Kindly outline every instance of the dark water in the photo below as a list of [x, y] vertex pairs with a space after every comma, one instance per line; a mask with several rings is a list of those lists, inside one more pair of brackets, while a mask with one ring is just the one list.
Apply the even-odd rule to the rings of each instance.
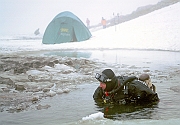
[[[86, 58], [88, 54], [90, 59], [95, 59], [100, 62], [106, 62], [112, 64], [126, 65], [140, 67], [145, 67], [145, 69], [149, 69], [150, 71], [155, 72], [156, 70], [164, 72], [168, 72], [169, 67], [178, 66], [180, 67], [180, 54], [179, 52], [165, 51], [158, 51], [150, 50], [146, 51], [142, 50], [94, 50], [92, 51], [85, 51], [83, 56], [83, 52], [74, 52], [78, 55], [80, 55], [85, 58]], [[179, 93], [175, 92], [170, 89], [170, 87], [180, 85], [180, 83], [166, 83], [160, 82], [162, 83], [156, 83], [156, 86], [158, 90], [158, 94], [160, 98], [160, 100], [159, 104], [155, 105], [147, 106], [149, 107], [136, 106], [122, 107], [120, 108], [116, 106], [111, 106], [100, 108], [102, 107], [94, 106], [95, 110], [104, 112], [107, 118], [108, 117], [112, 119], [160, 119], [179, 118], [180, 114], [179, 109], [180, 111], [180, 107], [178, 106], [178, 102], [180, 102], [180, 98]], [[90, 94], [88, 98], [91, 100], [85, 100], [87, 101], [89, 106], [85, 107], [88, 109], [87, 107], [92, 107], [93, 103], [90, 101], [94, 101], [92, 99], [92, 95]], [[84, 87], [85, 90], [90, 92], [90, 93], [94, 92], [93, 87]]]
[[69, 93], [65, 94], [57, 95], [54, 97], [50, 97], [45, 99], [41, 101], [41, 104], [44, 105], [48, 104], [52, 106], [51, 107], [47, 109], [41, 110], [30, 110], [17, 113], [8, 113], [4, 112], [0, 113], [0, 120], [1, 118], [0, 124], [3, 125], [17, 125], [15, 124], [22, 125], [27, 125], [46, 124], [59, 124], [71, 122], [79, 120], [86, 116], [95, 112], [96, 112], [96, 108], [92, 97], [93, 92], [97, 85], [93, 84], [87, 84], [85, 85], [80, 85], [76, 88], [78, 89], [73, 90]]
[[[49, 104], [52, 106], [48, 109], [38, 110], [34, 110], [34, 109], [17, 113], [12, 113], [0, 112], [0, 124], [3, 125], [24, 125], [41, 124], [46, 125], [64, 124], [74, 122], [74, 123], [86, 116], [100, 111], [104, 112], [105, 117], [110, 119], [119, 120], [146, 119], [158, 120], [169, 119], [175, 119], [179, 118], [180, 114], [180, 108], [179, 104], [180, 100], [180, 94], [177, 92], [171, 90], [170, 87], [180, 85], [180, 82], [170, 83], [164, 82], [156, 83], [157, 91], [160, 98], [160, 101], [158, 105], [148, 106], [143, 107], [139, 106], [132, 106], [124, 107], [126, 106], [119, 107], [115, 106], [101, 107], [97, 106], [93, 100], [92, 96], [95, 90], [99, 83], [89, 83], [82, 85], [78, 85], [77, 88], [66, 94], [57, 95], [54, 97], [43, 99], [41, 102], [42, 105]], [[180, 53], [176, 52], [158, 51], [142, 51], [135, 50], [131, 51], [127, 50], [112, 50], [102, 51], [96, 50], [91, 52], [87, 51], [83, 54], [83, 52], [74, 52], [81, 57], [86, 58], [95, 59], [100, 62], [107, 62], [111, 64], [115, 64], [114, 63], [122, 65], [123, 64], [147, 67], [153, 71], [157, 70], [162, 71], [168, 71], [169, 66], [179, 66], [180, 62], [179, 57], [180, 57]], [[70, 56], [74, 55], [73, 51], [65, 53], [61, 52], [66, 56]], [[52, 55], [56, 53], [59, 56], [58, 52], [53, 52]], [[51, 53], [46, 53], [44, 55], [48, 55]], [[89, 124], [95, 124], [93, 122]]]
[[80, 120], [84, 117], [97, 112], [102, 111], [104, 114], [105, 118], [117, 120], [124, 121], [135, 119], [150, 119], [154, 120], [173, 119], [179, 118], [180, 114], [179, 110], [180, 110], [179, 104], [180, 98], [178, 94], [170, 90], [169, 87], [172, 85], [168, 84], [165, 88], [161, 83], [157, 85], [159, 95], [161, 100], [158, 105], [148, 106], [120, 106], [122, 107], [114, 106], [110, 106], [100, 107], [96, 105], [92, 98], [92, 95], [98, 84], [94, 83], [86, 84], [82, 85], [78, 85], [76, 89], [67, 94], [57, 95], [55, 97], [47, 98], [41, 101], [41, 105], [50, 104], [51, 108], [40, 110], [31, 110], [25, 111], [18, 113], [0, 113], [1, 118], [0, 125], [25, 125], [23, 124], [30, 125], [34, 124], [47, 125], [57, 125], [69, 123], [76, 122]]

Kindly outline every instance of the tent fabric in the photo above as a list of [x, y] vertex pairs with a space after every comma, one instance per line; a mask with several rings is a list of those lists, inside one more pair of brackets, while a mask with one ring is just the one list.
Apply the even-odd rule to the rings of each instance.
[[49, 24], [46, 29], [44, 34], [43, 37], [42, 43], [45, 44], [56, 44], [68, 42], [81, 41], [87, 40], [92, 36], [89, 30], [79, 18], [72, 13], [68, 11], [66, 11], [61, 13], [60, 13], [56, 16], [54, 18]]

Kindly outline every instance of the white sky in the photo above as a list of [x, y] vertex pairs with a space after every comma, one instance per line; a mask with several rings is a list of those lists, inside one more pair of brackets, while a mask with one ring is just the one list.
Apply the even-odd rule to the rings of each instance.
[[13, 34], [25, 34], [34, 33], [34, 31], [38, 28], [40, 28], [40, 32], [43, 33], [45, 29], [52, 19], [58, 14], [63, 11], [70, 11], [80, 18], [84, 23], [88, 17], [92, 23], [90, 24], [98, 24], [100, 21], [102, 17], [108, 19], [112, 18], [114, 12], [116, 14], [118, 13], [122, 15], [128, 14], [137, 9], [137, 7], [151, 4], [155, 4], [161, 0], [0, 0], [0, 16], [1, 14], [0, 23], [0, 34], [2, 35]]

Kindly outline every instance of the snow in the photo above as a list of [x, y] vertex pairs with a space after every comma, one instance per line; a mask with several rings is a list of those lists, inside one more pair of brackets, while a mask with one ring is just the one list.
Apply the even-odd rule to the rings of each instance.
[[176, 13], [180, 11], [180, 3], [178, 3], [157, 11], [156, 11], [146, 15], [124, 23], [104, 29], [92, 32], [92, 38], [88, 40], [80, 42], [66, 43], [51, 45], [46, 45], [42, 44], [42, 40], [36, 39], [38, 40], [29, 40], [25, 39], [19, 40], [13, 40], [1, 39], [0, 46], [0, 52], [5, 52], [24, 51], [45, 50], [62, 49], [60, 50], [69, 49], [115, 49], [113, 48], [120, 49], [145, 49], [179, 51], [180, 51], [180, 41], [179, 43], [180, 35], [179, 37], [180, 31], [180, 25], [179, 21], [180, 19], [180, 15]]
[[[176, 3], [178, 4], [173, 5], [146, 15], [125, 23], [115, 26], [108, 28], [105, 30], [100, 30], [96, 32], [92, 33], [94, 37], [90, 40], [83, 43], [83, 47], [81, 48], [94, 48], [94, 46], [97, 48], [107, 48], [111, 49], [114, 48], [143, 49], [157, 49], [166, 50], [179, 51], [180, 49], [180, 41], [179, 43], [180, 35], [179, 37], [180, 29], [180, 21], [179, 23], [180, 15], [176, 13], [179, 11], [180, 3]], [[79, 47], [80, 49], [80, 45], [75, 44], [77, 45], [73, 45], [74, 48]]]
[[180, 11], [180, 2], [175, 4], [167, 7], [156, 11], [146, 15], [124, 23], [104, 29], [92, 32], [92, 38], [88, 40], [80, 42], [66, 43], [51, 45], [46, 45], [42, 44], [42, 40], [40, 39], [35, 40], [29, 39], [12, 40], [6, 39], [1, 39], [0, 46], [0, 53], [7, 52], [24, 51], [45, 50], [62, 49], [60, 50], [68, 49], [72, 49], [70, 50], [77, 49], [75, 50], [82, 49], [137, 49], [146, 49], [161, 50], [180, 51], [180, 41], [179, 43], [180, 35], [179, 37], [180, 31], [180, 14], [176, 13]]
[[82, 120], [85, 120], [83, 121], [88, 120], [101, 119], [105, 118], [104, 117], [104, 113], [100, 112], [96, 113], [95, 113], [88, 116], [82, 118]]

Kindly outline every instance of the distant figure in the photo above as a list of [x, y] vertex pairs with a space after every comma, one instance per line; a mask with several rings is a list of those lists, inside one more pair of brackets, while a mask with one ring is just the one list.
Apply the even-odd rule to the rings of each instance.
[[118, 12], [116, 19], [117, 17], [116, 22], [116, 24], [119, 24], [120, 22], [119, 17], [120, 19], [119, 14]]
[[90, 21], [87, 17], [86, 24], [87, 22], [87, 26], [89, 29], [90, 25]]
[[106, 27], [106, 20], [102, 17], [101, 23], [103, 27], [104, 30]]
[[39, 27], [34, 33], [35, 35], [39, 35], [40, 34], [39, 29]]

